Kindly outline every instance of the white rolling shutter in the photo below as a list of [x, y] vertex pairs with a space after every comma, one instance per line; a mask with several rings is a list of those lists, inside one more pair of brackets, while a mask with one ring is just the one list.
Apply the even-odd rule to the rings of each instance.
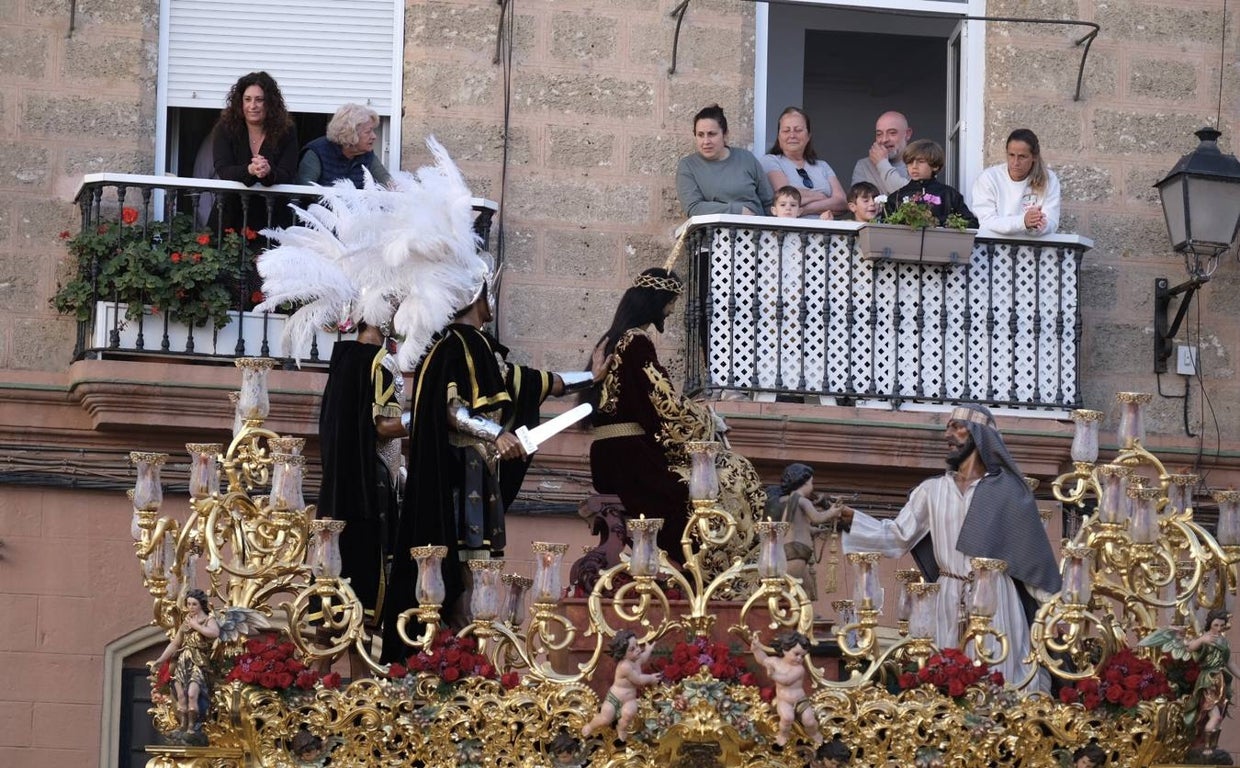
[[392, 116], [394, 108], [394, 78], [399, 78], [398, 43], [403, 32], [403, 2], [388, 0], [165, 0], [168, 4], [167, 105], [173, 107], [221, 108], [231, 85], [244, 73], [264, 69], [276, 79], [290, 112], [332, 113], [345, 102], [365, 103], [381, 115]]

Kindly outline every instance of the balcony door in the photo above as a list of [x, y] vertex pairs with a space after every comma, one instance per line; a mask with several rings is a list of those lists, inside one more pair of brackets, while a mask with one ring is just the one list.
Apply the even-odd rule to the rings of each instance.
[[965, 192], [982, 166], [982, 23], [962, 21], [961, 16], [984, 11], [981, 0], [909, 0], [902, 2], [843, 0], [835, 2], [759, 6], [757, 25], [755, 148], [764, 153], [774, 139], [778, 114], [789, 105], [801, 106], [812, 118], [816, 153], [830, 164], [843, 184], [849, 184], [855, 162], [866, 155], [873, 140], [875, 119], [886, 110], [900, 111], [907, 116], [915, 138], [929, 138], [943, 145], [948, 164], [940, 178]]

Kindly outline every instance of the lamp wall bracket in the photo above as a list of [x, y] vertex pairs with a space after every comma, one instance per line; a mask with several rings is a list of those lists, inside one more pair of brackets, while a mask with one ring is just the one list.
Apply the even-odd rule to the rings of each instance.
[[[1169, 287], [1169, 281], [1165, 278], [1156, 278], [1154, 290], [1155, 307], [1154, 326], [1154, 373], [1159, 374], [1168, 372], [1168, 362], [1174, 351], [1173, 341], [1180, 327], [1195, 294], [1200, 287], [1210, 280], [1209, 275], [1193, 278], [1174, 287]], [[1182, 294], [1183, 295], [1174, 320], [1168, 323], [1171, 299]]]

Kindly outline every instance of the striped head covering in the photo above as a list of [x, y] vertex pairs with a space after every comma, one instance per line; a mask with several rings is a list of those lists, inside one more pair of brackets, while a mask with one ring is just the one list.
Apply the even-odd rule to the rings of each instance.
[[[967, 556], [1003, 559], [1008, 565], [1007, 574], [1016, 581], [1026, 616], [1031, 622], [1038, 605], [1023, 585], [1030, 585], [1051, 593], [1058, 592], [1062, 586], [1059, 568], [1037, 508], [1036, 501], [996, 427], [993, 416], [985, 406], [970, 404], [955, 407], [949, 419], [962, 422], [972, 437], [986, 473], [975, 489], [956, 543], [956, 549]], [[914, 557], [930, 581], [929, 570], [937, 579], [938, 571], [927, 537], [915, 547]]]

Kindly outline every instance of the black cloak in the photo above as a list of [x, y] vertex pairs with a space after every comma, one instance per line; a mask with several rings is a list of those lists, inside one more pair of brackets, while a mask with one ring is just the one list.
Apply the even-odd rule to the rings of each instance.
[[[539, 406], [551, 391], [552, 375], [530, 368], [501, 364], [509, 351], [482, 330], [455, 322], [439, 334], [415, 372], [411, 398], [411, 430], [409, 470], [393, 564], [389, 597], [385, 602], [383, 662], [400, 661], [408, 654], [395, 628], [398, 614], [415, 606], [416, 564], [409, 555], [410, 548], [423, 545], [447, 545], [443, 571], [446, 595], [440, 616], [445, 616], [465, 589], [459, 555], [461, 549], [487, 549], [500, 554], [505, 546], [503, 512], [519, 492], [530, 459], [499, 462], [497, 478], [475, 445], [464, 445], [449, 425], [448, 406], [453, 397], [468, 406], [470, 413], [495, 420], [511, 431], [521, 426], [533, 427], [539, 423]], [[417, 631], [417, 621], [410, 621], [407, 633], [413, 636]]]

